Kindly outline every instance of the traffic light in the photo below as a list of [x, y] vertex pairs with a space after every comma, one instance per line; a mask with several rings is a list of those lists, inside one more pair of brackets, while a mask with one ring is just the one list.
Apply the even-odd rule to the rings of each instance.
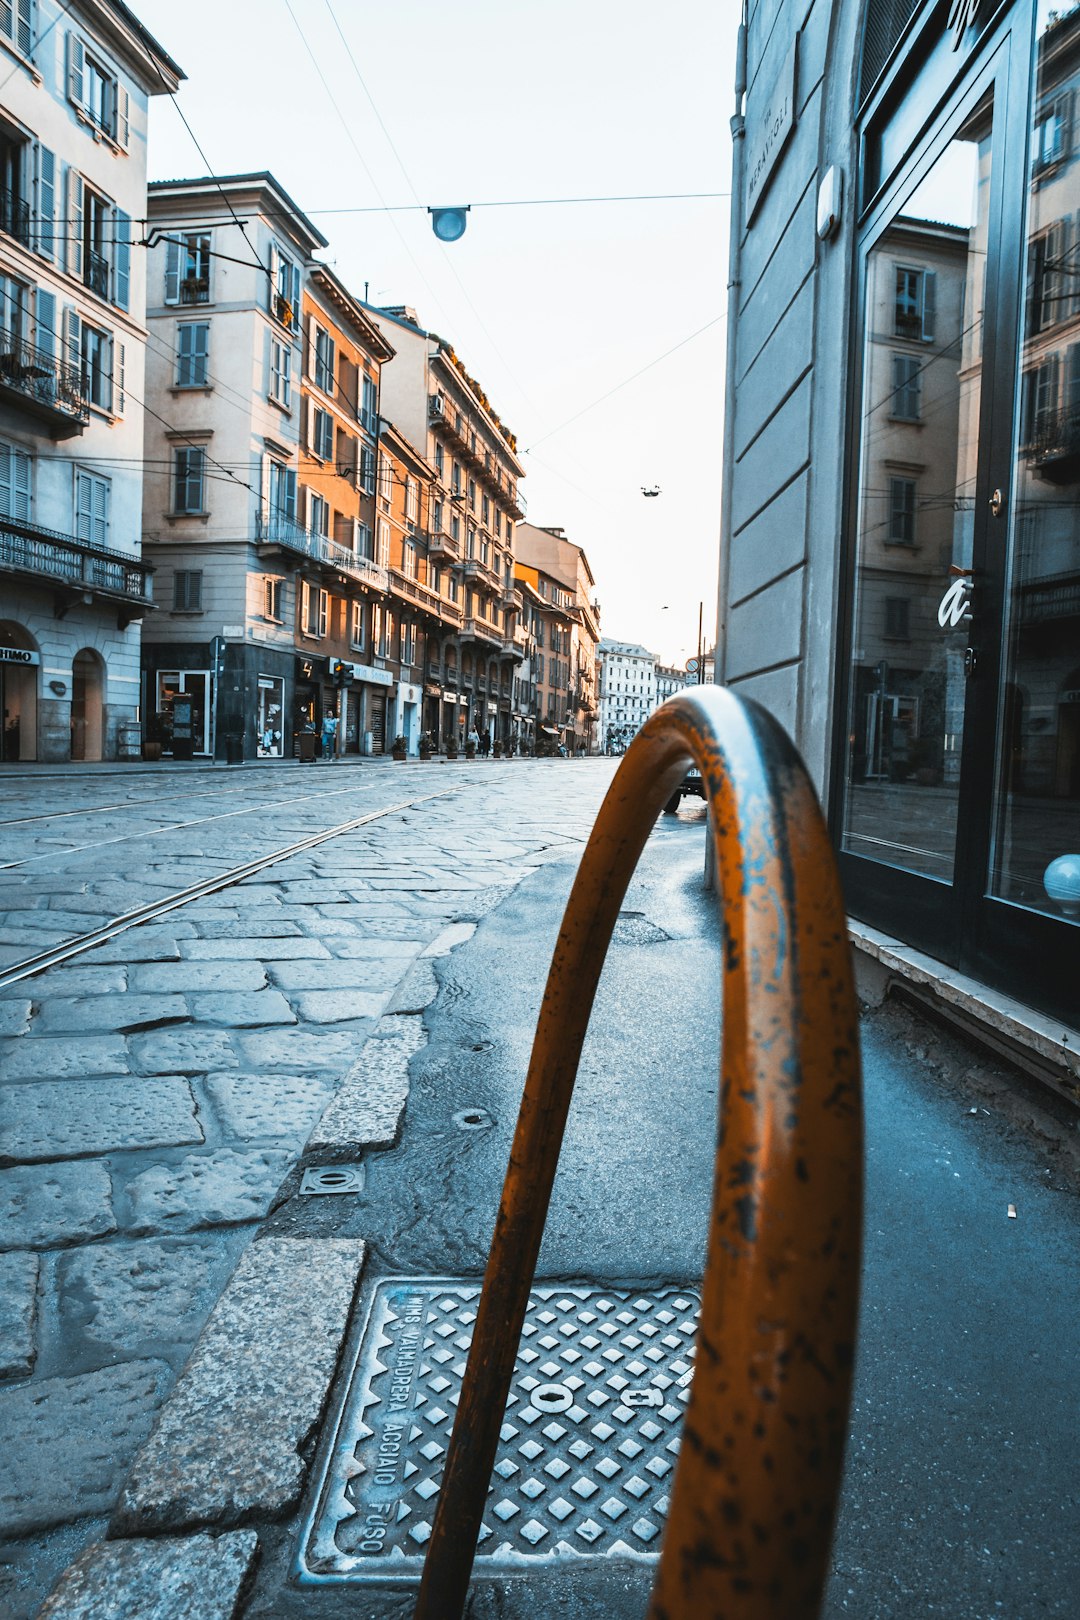
[[335, 660], [332, 667], [332, 675], [333, 683], [336, 688], [343, 688], [352, 684], [353, 676], [353, 668], [351, 663], [340, 660]]

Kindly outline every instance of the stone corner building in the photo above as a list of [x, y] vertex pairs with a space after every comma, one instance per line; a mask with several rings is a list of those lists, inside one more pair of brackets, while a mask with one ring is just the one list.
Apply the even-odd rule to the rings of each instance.
[[737, 99], [717, 678], [765, 704], [792, 733], [827, 801], [850, 910], [861, 938], [876, 937], [985, 1000], [988, 986], [1074, 1026], [1080, 916], [1080, 107], [1080, 8], [1041, 1], [761, 0], [745, 6]]
[[141, 557], [145, 276], [145, 255], [137, 243], [146, 209], [148, 97], [175, 92], [183, 73], [122, 3], [80, 0], [64, 8], [55, 0], [13, 0], [0, 6], [0, 67], [4, 80], [0, 137], [0, 761], [100, 760], [139, 755], [141, 621], [153, 606], [149, 571]]

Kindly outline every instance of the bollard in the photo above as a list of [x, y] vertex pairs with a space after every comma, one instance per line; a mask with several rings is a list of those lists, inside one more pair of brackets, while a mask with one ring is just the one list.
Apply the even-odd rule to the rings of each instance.
[[628, 749], [604, 800], [573, 886], [549, 971], [414, 1619], [451, 1620], [461, 1616], [578, 1063], [598, 980], [626, 888], [660, 809], [694, 759], [705, 782], [723, 928], [723, 1005], [719, 1135], [695, 1369], [649, 1620], [813, 1620], [820, 1610], [840, 1482], [854, 1355], [861, 1218], [862, 1109], [856, 1008], [844, 911], [828, 832], [804, 766], [783, 731], [762, 708], [719, 688], [701, 686], [676, 694], [651, 716]]

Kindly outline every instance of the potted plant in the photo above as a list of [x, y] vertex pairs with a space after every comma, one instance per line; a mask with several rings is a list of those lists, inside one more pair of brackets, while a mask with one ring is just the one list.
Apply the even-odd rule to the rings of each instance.
[[473, 760], [476, 756], [477, 748], [475, 743], [467, 740], [465, 748], [465, 756], [467, 760]]
[[422, 760], [430, 760], [433, 753], [433, 740], [430, 732], [425, 731], [421, 733], [419, 741], [419, 755]]
[[446, 744], [446, 754], [449, 761], [458, 759], [459, 747], [457, 738], [455, 734], [451, 734], [447, 739]]
[[392, 755], [395, 760], [405, 760], [407, 751], [407, 740], [404, 735], [399, 734], [394, 737], [391, 749]]
[[494, 741], [492, 750], [494, 758], [501, 758], [503, 753], [503, 745], [501, 739], [497, 738]]

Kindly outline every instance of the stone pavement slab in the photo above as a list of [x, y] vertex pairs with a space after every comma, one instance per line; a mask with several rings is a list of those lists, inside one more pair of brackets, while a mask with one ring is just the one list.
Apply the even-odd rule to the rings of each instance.
[[246, 1067], [253, 1069], [308, 1071], [334, 1079], [355, 1059], [365, 1037], [365, 1030], [353, 1027], [348, 1032], [288, 1029], [270, 1032], [242, 1033], [237, 1036], [237, 1043], [244, 1057]]
[[129, 1049], [136, 1066], [145, 1074], [199, 1074], [218, 1068], [237, 1067], [238, 1059], [230, 1037], [226, 1032], [183, 1027], [160, 1031], [132, 1038]]
[[237, 1602], [258, 1547], [255, 1531], [234, 1531], [215, 1538], [205, 1535], [186, 1538], [100, 1542], [88, 1547], [69, 1568], [38, 1614], [41, 1620], [137, 1620], [232, 1620]]
[[37, 1254], [14, 1252], [0, 1255], [0, 1378], [27, 1376], [32, 1370], [35, 1358], [34, 1329], [39, 1262]]
[[[180, 960], [180, 948], [175, 934], [144, 933], [141, 928], [135, 927], [123, 931], [120, 935], [84, 953], [82, 960], [89, 966], [114, 963], [127, 964], [138, 962], [159, 962]], [[194, 930], [191, 925], [187, 925], [193, 934]]]
[[126, 1042], [120, 1036], [50, 1037], [24, 1038], [3, 1048], [0, 1058], [0, 1071], [6, 1081], [37, 1079], [81, 1078], [88, 1075], [126, 1075], [129, 1071]]
[[87, 1343], [100, 1355], [100, 1350], [145, 1355], [148, 1345], [192, 1344], [234, 1263], [235, 1243], [222, 1244], [216, 1237], [190, 1240], [157, 1239], [86, 1246], [60, 1256], [57, 1271], [61, 1333], [70, 1354]]
[[234, 1028], [256, 1028], [263, 1026], [296, 1024], [297, 1018], [285, 997], [275, 990], [266, 989], [253, 992], [238, 993], [198, 992], [188, 996], [195, 1022]]
[[249, 1247], [214, 1311], [151, 1436], [136, 1459], [113, 1520], [113, 1532], [126, 1535], [237, 1523], [257, 1512], [276, 1517], [298, 1501], [308, 1467], [301, 1453], [323, 1410], [363, 1266], [365, 1245], [356, 1239], [304, 1240], [267, 1237]]
[[118, 1086], [115, 1080], [65, 1080], [8, 1086], [0, 1094], [0, 1163], [70, 1159], [112, 1151], [199, 1143], [203, 1140], [189, 1083], [176, 1077], [139, 1080]]
[[252, 1074], [215, 1074], [204, 1083], [215, 1112], [226, 1133], [244, 1142], [264, 1138], [281, 1138], [302, 1142], [332, 1089], [331, 1077], [312, 1075]]
[[110, 1176], [98, 1160], [65, 1164], [9, 1168], [0, 1175], [0, 1251], [63, 1246], [116, 1231]]
[[329, 958], [330, 952], [316, 940], [302, 937], [258, 939], [247, 936], [234, 938], [185, 940], [180, 944], [184, 960], [200, 961], [223, 960], [227, 961], [240, 960], [276, 961], [309, 958]]
[[26, 997], [24, 985], [19, 996], [0, 1001], [0, 1036], [14, 1036], [21, 1035], [29, 1028], [32, 1004]]
[[125, 1188], [132, 1212], [128, 1228], [134, 1235], [189, 1231], [208, 1226], [234, 1224], [257, 1220], [266, 1215], [274, 1194], [291, 1164], [291, 1154], [281, 1150], [255, 1148], [240, 1152], [228, 1147], [208, 1153], [187, 1155], [179, 1164], [157, 1164], [135, 1176]]
[[137, 993], [189, 992], [196, 991], [220, 992], [259, 991], [268, 983], [266, 973], [258, 961], [184, 962], [139, 965], [131, 968], [130, 989]]
[[320, 989], [296, 993], [294, 1003], [303, 1023], [321, 1025], [364, 1019], [378, 1018], [383, 1011], [390, 992], [337, 989]]
[[124, 990], [129, 979], [126, 966], [120, 964], [86, 967], [79, 965], [84, 958], [75, 958], [72, 964], [58, 965], [48, 971], [48, 980], [42, 973], [0, 990], [0, 996], [29, 996], [35, 1001], [43, 1001], [55, 994], [61, 996], [80, 996], [102, 994]]
[[78, 1031], [130, 1033], [145, 1028], [152, 1028], [171, 1022], [186, 1022], [190, 1015], [183, 997], [175, 994], [147, 995], [125, 993], [113, 995], [96, 994], [86, 997], [68, 998], [61, 996], [50, 997], [42, 1006], [34, 1021], [34, 1034], [64, 1034]]
[[395, 955], [387, 959], [374, 958], [359, 960], [304, 961], [268, 964], [270, 978], [282, 989], [289, 992], [303, 990], [325, 991], [348, 990], [388, 991], [396, 985], [407, 965], [408, 959]]
[[0, 1476], [0, 1536], [27, 1533], [109, 1510], [131, 1459], [149, 1434], [155, 1413], [174, 1375], [162, 1360], [140, 1360], [73, 1377], [57, 1377], [0, 1391], [0, 1430], [4, 1437], [5, 1468]]

